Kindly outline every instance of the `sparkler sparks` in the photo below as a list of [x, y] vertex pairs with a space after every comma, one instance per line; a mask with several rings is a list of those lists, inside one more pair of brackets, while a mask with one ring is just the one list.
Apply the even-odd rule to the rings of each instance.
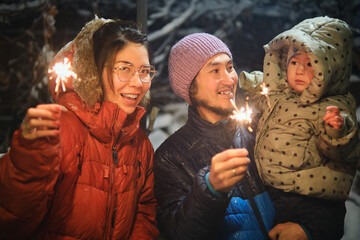
[[[233, 99], [230, 99], [230, 101], [232, 105], [234, 108], [233, 115], [230, 116], [230, 119], [236, 120], [242, 124], [244, 124], [248, 125], [248, 128], [249, 132], [253, 132], [253, 130], [250, 125], [252, 121], [252, 117], [251, 119], [252, 110], [249, 107], [248, 100], [249, 102], [249, 97], [247, 96], [246, 98], [245, 107], [238, 109]], [[269, 94], [268, 96], [269, 92], [270, 92], [268, 87], [266, 87], [265, 83], [262, 83], [261, 86], [262, 90], [260, 93], [266, 97], [266, 101], [269, 108], [271, 108]]]
[[251, 114], [252, 114], [252, 110], [249, 108], [248, 103], [249, 97], [246, 97], [246, 103], [245, 108], [243, 107], [239, 109], [237, 107], [233, 99], [230, 99], [230, 101], [235, 110], [233, 111], [233, 115], [230, 116], [230, 118], [235, 120], [243, 124], [244, 124], [248, 125], [248, 129], [250, 133], [251, 132], [254, 130], [249, 126], [252, 121]]
[[72, 71], [71, 70], [71, 64], [67, 58], [64, 58], [63, 62], [59, 62], [55, 64], [52, 68], [53, 69], [49, 69], [48, 73], [50, 73], [54, 72], [57, 76], [57, 77], [55, 81], [55, 92], [57, 93], [57, 97], [58, 95], [60, 86], [60, 84], [64, 93], [66, 91], [66, 87], [65, 84], [70, 77], [77, 78], [77, 74]]
[[269, 108], [271, 108], [270, 101], [268, 93], [269, 93], [269, 87], [268, 89], [265, 85], [265, 83], [263, 83], [261, 84], [262, 90], [260, 93], [266, 97], [267, 104]]

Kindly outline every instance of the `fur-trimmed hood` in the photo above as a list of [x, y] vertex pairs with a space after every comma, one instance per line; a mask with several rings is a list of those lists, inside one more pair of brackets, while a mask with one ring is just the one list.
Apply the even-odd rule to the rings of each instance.
[[[98, 74], [94, 59], [93, 50], [93, 42], [92, 37], [93, 33], [106, 23], [113, 20], [94, 17], [95, 19], [87, 23], [76, 37], [76, 38], [64, 46], [57, 54], [54, 59], [52, 66], [56, 63], [63, 62], [65, 57], [68, 59], [72, 66], [72, 71], [77, 74], [77, 78], [69, 78], [66, 84], [66, 88], [70, 90], [73, 89], [89, 107], [93, 107], [96, 103], [100, 101], [102, 93], [101, 80]], [[57, 101], [55, 90], [55, 81], [56, 77], [49, 75], [49, 87], [54, 101]], [[63, 92], [59, 88], [60, 94]]]
[[[77, 76], [76, 78], [68, 77], [66, 84], [66, 90], [75, 91], [80, 97], [83, 102], [90, 108], [94, 107], [96, 103], [101, 103], [103, 93], [101, 79], [98, 73], [94, 58], [93, 49], [93, 35], [102, 25], [115, 20], [109, 19], [99, 18], [96, 16], [93, 20], [89, 22], [84, 26], [76, 37], [62, 48], [56, 55], [50, 68], [59, 62], [63, 62], [66, 57], [72, 65], [72, 70]], [[59, 93], [55, 92], [55, 82], [56, 76], [52, 75], [49, 75], [49, 86], [54, 102], [58, 102], [57, 94], [61, 97], [63, 93], [60, 86]], [[146, 107], [148, 100], [149, 102], [150, 91], [148, 91], [143, 98], [140, 104], [141, 106]]]
[[287, 64], [287, 57], [289, 50], [294, 48], [298, 51], [307, 53], [311, 61], [314, 71], [314, 77], [309, 86], [300, 96], [300, 101], [304, 104], [315, 102], [321, 97], [342, 94], [348, 91], [351, 67], [352, 34], [348, 25], [342, 20], [332, 18], [326, 17], [317, 17], [305, 20], [296, 25], [291, 29], [279, 34], [264, 47], [266, 53], [263, 67], [264, 81], [271, 90], [278, 91], [286, 90], [288, 86], [286, 75]]

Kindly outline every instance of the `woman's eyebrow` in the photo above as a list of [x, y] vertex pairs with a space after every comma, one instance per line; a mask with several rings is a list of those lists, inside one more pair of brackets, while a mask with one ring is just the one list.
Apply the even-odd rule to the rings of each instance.
[[[115, 61], [114, 64], [123, 63], [125, 64], [134, 66], [134, 64], [131, 64], [133, 63], [127, 61], [119, 60], [120, 61]], [[140, 67], [147, 66], [152, 66], [150, 65], [152, 64], [148, 63], [143, 65]]]
[[119, 63], [123, 63], [133, 65], [132, 63], [126, 61], [120, 60], [119, 61], [115, 61], [114, 64]]

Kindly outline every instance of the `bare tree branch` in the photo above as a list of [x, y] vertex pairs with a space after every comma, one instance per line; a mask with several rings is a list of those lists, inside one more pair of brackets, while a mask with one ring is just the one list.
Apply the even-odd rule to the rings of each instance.
[[44, 6], [47, 2], [47, 0], [34, 0], [32, 1], [24, 1], [20, 3], [4, 4], [0, 4], [0, 11], [1, 13], [8, 12], [16, 12], [31, 9], [37, 9], [40, 7]]
[[159, 38], [168, 34], [175, 29], [185, 22], [191, 15], [195, 10], [195, 5], [196, 7], [197, 0], [192, 0], [192, 1], [189, 7], [184, 13], [174, 20], [166, 25], [161, 29], [149, 34], [148, 37], [149, 41], [153, 41]]
[[166, 1], [166, 5], [162, 8], [159, 9], [159, 11], [154, 13], [150, 15], [148, 21], [148, 25], [150, 26], [154, 23], [156, 19], [162, 18], [169, 15], [170, 9], [172, 6], [176, 1], [174, 0], [168, 0], [170, 1]]

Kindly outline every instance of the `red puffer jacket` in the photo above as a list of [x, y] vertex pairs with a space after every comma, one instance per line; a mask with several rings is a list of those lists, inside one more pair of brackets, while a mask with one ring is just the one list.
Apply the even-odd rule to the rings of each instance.
[[158, 234], [155, 222], [156, 204], [153, 191], [153, 152], [151, 144], [146, 135], [139, 127], [139, 122], [145, 111], [141, 106], [131, 115], [127, 116], [115, 103], [105, 102], [90, 109], [84, 104], [76, 93], [70, 92], [63, 96], [59, 103], [65, 106], [68, 110], [62, 112], [60, 138], [46, 138], [34, 141], [22, 139], [20, 129], [14, 134], [10, 151], [0, 159], [0, 239], [156, 239]]

